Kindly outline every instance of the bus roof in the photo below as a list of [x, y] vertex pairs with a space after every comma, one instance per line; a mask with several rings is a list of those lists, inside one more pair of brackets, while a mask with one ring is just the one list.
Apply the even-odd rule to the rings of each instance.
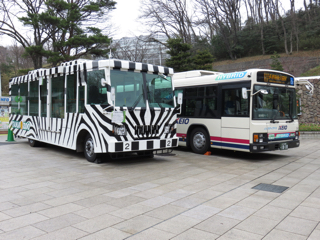
[[193, 71], [189, 71], [176, 73], [174, 75], [175, 80], [180, 79], [195, 77], [206, 76], [211, 75], [215, 75], [222, 74], [222, 72], [209, 71], [205, 70], [191, 70]]
[[274, 72], [288, 75], [293, 77], [292, 75], [284, 72], [274, 70], [266, 69], [248, 69], [243, 71], [226, 73], [207, 71], [205, 72], [211, 73], [215, 73], [213, 74], [199, 74], [201, 73], [196, 74], [197, 72], [201, 72], [203, 70], [190, 71], [178, 73], [174, 73], [173, 78], [175, 87], [189, 86], [202, 85], [216, 83], [222, 81], [228, 81], [232, 82], [242, 80], [250, 80], [251, 77], [253, 73], [262, 72]]
[[172, 76], [174, 72], [172, 68], [165, 67], [142, 63], [123, 60], [114, 59], [98, 60], [78, 59], [72, 61], [63, 63], [59, 66], [52, 68], [43, 68], [30, 71], [27, 75], [12, 78], [10, 81], [11, 84], [17, 84], [30, 81], [35, 81], [39, 77], [51, 76], [57, 74], [62, 75], [67, 73], [72, 74], [77, 71], [82, 70], [94, 70], [105, 67], [109, 67], [112, 69], [117, 69], [125, 71], [146, 72], [157, 74], [164, 74], [170, 76]]

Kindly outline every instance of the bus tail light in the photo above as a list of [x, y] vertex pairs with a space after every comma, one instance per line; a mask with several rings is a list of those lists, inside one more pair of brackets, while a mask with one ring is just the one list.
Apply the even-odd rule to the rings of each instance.
[[296, 131], [295, 135], [295, 139], [298, 140], [300, 137], [300, 131]]

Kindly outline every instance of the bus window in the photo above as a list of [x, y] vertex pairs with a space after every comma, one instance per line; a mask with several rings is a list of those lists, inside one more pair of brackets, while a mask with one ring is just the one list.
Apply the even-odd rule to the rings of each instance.
[[66, 112], [75, 113], [76, 111], [76, 94], [77, 88], [76, 75], [74, 74], [72, 75], [68, 75], [67, 78], [67, 99]]
[[182, 115], [189, 116], [205, 118], [216, 117], [217, 103], [217, 87], [212, 86], [208, 86], [206, 87], [199, 87], [187, 88], [185, 89], [184, 98], [184, 103], [182, 106], [183, 108]]
[[55, 118], [64, 118], [64, 76], [60, 76], [58, 77], [53, 77], [52, 80], [52, 117]]
[[39, 98], [38, 94], [39, 94], [38, 88], [39, 86], [39, 82], [37, 81], [33, 81], [31, 82], [30, 83], [30, 96], [29, 101], [30, 99], [30, 107], [29, 111], [30, 111], [29, 115], [32, 116], [38, 116], [39, 114]]
[[106, 104], [109, 102], [107, 101], [106, 86], [101, 86], [101, 79], [106, 77], [105, 76], [105, 71], [103, 70], [94, 70], [96, 71], [91, 71], [87, 72], [87, 94], [88, 100], [87, 98], [87, 103], [92, 105], [101, 104]]
[[84, 86], [79, 86], [78, 89], [79, 96], [78, 103], [78, 112], [80, 113], [84, 113], [85, 110], [84, 105], [85, 99], [84, 92], [85, 94]]
[[243, 99], [242, 96], [242, 92], [241, 88], [237, 89], [229, 89], [223, 90], [223, 98], [224, 102], [223, 107], [223, 116], [248, 116], [248, 99]]
[[204, 113], [204, 117], [215, 117], [216, 115], [214, 111], [218, 110], [217, 109], [217, 87], [212, 86], [208, 86], [207, 88], [206, 86], [205, 96], [205, 100], [204, 104], [205, 106]]
[[20, 86], [20, 114], [24, 115], [28, 115], [28, 99], [27, 101], [28, 97], [28, 83], [21, 83]]
[[11, 113], [14, 114], [19, 114], [18, 104], [19, 102], [19, 85], [15, 84], [17, 85], [12, 85], [11, 88], [11, 96], [12, 100], [11, 107]]
[[43, 83], [40, 87], [41, 101], [41, 115], [42, 117], [46, 117], [47, 115], [47, 79], [45, 79], [47, 78], [43, 79]]

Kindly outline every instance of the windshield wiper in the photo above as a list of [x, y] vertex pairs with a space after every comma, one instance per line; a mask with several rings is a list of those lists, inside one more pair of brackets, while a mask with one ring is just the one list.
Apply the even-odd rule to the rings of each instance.
[[132, 108], [135, 108], [137, 106], [141, 99], [143, 95], [143, 93], [141, 93], [132, 106]]
[[292, 104], [292, 93], [289, 93], [289, 105], [290, 103], [289, 108], [289, 116], [291, 120], [290, 121], [286, 121], [286, 123], [290, 123], [294, 121], [294, 120], [291, 114]]
[[279, 123], [279, 121], [275, 121], [276, 113], [273, 115], [272, 121], [271, 119], [270, 123]]
[[[271, 121], [269, 122], [272, 123], [279, 123], [279, 121], [275, 121], [275, 118], [277, 114], [279, 105], [279, 97], [277, 93], [274, 93], [272, 97], [273, 97], [273, 108], [272, 111], [273, 112], [275, 113], [274, 114]], [[277, 110], [275, 111], [273, 111], [273, 110]]]
[[[149, 91], [149, 87], [147, 87], [147, 92], [148, 100], [151, 100], [151, 94], [152, 94], [150, 90]], [[162, 104], [158, 102], [154, 99], [153, 98], [154, 101], [152, 103], [155, 103], [159, 105], [161, 109], [162, 108], [163, 108]], [[151, 102], [149, 102], [149, 106], [150, 104]]]
[[286, 121], [286, 123], [290, 123], [294, 121], [294, 120], [289, 110], [289, 116], [291, 120], [290, 121]]

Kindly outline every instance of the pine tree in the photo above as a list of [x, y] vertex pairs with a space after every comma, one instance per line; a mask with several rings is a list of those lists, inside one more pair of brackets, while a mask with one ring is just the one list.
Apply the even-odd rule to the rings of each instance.
[[185, 42], [184, 44], [182, 39], [178, 38], [176, 39], [170, 39], [167, 41], [167, 45], [169, 49], [167, 52], [170, 56], [170, 57], [171, 58], [166, 60], [166, 65], [173, 68], [175, 72], [178, 72], [190, 70], [191, 56], [191, 51], [190, 53], [191, 45], [186, 43]]
[[199, 49], [195, 50], [192, 45], [183, 42], [183, 40], [179, 38], [175, 39], [170, 39], [166, 42], [169, 49], [166, 53], [170, 54], [170, 59], [166, 59], [166, 65], [173, 68], [175, 72], [178, 72], [192, 70], [212, 70], [212, 63], [214, 59], [209, 51], [205, 49]]
[[[107, 24], [106, 17], [108, 12], [115, 8], [116, 1], [110, 0], [75, 0], [71, 1], [61, 0], [31, 1], [9, 0], [3, 0], [0, 4], [0, 14], [4, 16], [3, 19], [11, 19], [15, 18], [15, 21], [5, 22], [0, 20], [0, 34], [4, 34], [14, 39], [25, 48], [26, 54], [32, 58], [34, 68], [42, 68], [42, 59], [45, 57], [54, 66], [61, 62], [76, 59], [86, 55], [99, 56], [104, 56], [108, 51], [107, 49], [111, 41], [109, 37], [103, 33], [98, 24], [103, 22], [105, 28]], [[17, 31], [15, 25], [16, 20], [20, 20], [24, 26], [29, 27], [31, 39], [22, 32]]]

